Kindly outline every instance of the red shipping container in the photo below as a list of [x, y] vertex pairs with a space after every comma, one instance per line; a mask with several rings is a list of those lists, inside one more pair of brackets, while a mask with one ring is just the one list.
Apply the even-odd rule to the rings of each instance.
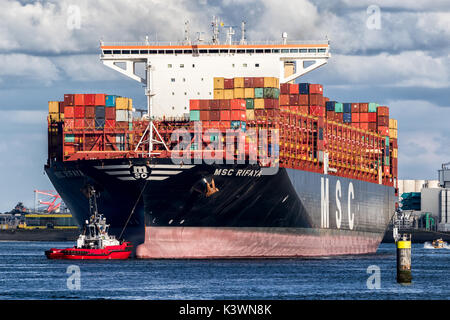
[[230, 116], [230, 120], [233, 121], [246, 121], [246, 112], [242, 110], [231, 110]]
[[84, 104], [90, 106], [95, 106], [95, 94], [84, 94]]
[[272, 118], [276, 118], [280, 117], [280, 110], [278, 109], [268, 109], [267, 112], [267, 117]]
[[378, 126], [378, 133], [382, 135], [387, 136], [389, 135], [389, 128], [387, 127], [382, 126]]
[[267, 109], [279, 109], [279, 103], [278, 99], [264, 99], [264, 107]]
[[74, 94], [64, 94], [64, 102], [66, 106], [74, 106]]
[[219, 101], [221, 100], [210, 99], [212, 100], [209, 100], [210, 111], [211, 110], [220, 110], [220, 105]]
[[359, 112], [362, 113], [367, 113], [368, 111], [368, 103], [359, 103]]
[[395, 138], [390, 138], [390, 141], [392, 145], [392, 148], [398, 148], [398, 140]]
[[231, 110], [246, 110], [246, 100], [244, 99], [231, 99], [230, 104]]
[[377, 108], [377, 115], [380, 116], [389, 116], [389, 107], [385, 106], [380, 106], [378, 107]]
[[[105, 119], [116, 120], [116, 108], [110, 107], [105, 107]], [[95, 110], [94, 112], [94, 117], [95, 115]]]
[[74, 108], [76, 107], [71, 106], [67, 106], [65, 107], [64, 118], [66, 119], [70, 118], [74, 118]]
[[85, 107], [83, 106], [75, 106], [74, 109], [74, 117], [77, 118], [84, 118], [85, 116]]
[[233, 89], [234, 87], [234, 79], [232, 78], [230, 79], [224, 79], [224, 89]]
[[370, 122], [369, 121], [368, 126], [369, 131], [377, 132], [377, 124], [374, 122]]
[[220, 121], [210, 121], [210, 128], [217, 129], [219, 129], [220, 125]]
[[212, 121], [219, 121], [220, 119], [220, 112], [222, 111], [215, 110], [211, 110], [210, 113], [209, 120]]
[[351, 125], [353, 127], [358, 128], [361, 126], [359, 125], [361, 124], [352, 122]]
[[363, 123], [359, 123], [360, 128], [367, 131], [369, 130], [369, 123], [365, 122]]
[[59, 102], [59, 111], [60, 113], [64, 113], [65, 107], [64, 101], [60, 101], [62, 102]]
[[325, 108], [321, 106], [310, 106], [309, 113], [314, 116], [320, 117], [324, 117], [325, 115]]
[[309, 106], [310, 102], [310, 99], [308, 95], [304, 94], [300, 94], [299, 97], [299, 105]]
[[[244, 87], [247, 88], [252, 88], [254, 87], [253, 82], [253, 78], [251, 77], [244, 77]], [[229, 125], [228, 128], [230, 127]]]
[[377, 121], [378, 126], [389, 127], [389, 116], [378, 116]]
[[303, 106], [299, 106], [297, 107], [298, 113], [307, 115], [308, 113], [309, 115], [309, 106], [305, 105], [301, 105]]
[[365, 113], [360, 113], [360, 122], [363, 123], [363, 122], [365, 123], [369, 122], [369, 113], [367, 112], [363, 112]]
[[[310, 94], [309, 97], [309, 104], [312, 105], [322, 106], [323, 104], [323, 96], [319, 94]], [[302, 96], [301, 94], [300, 96]]]
[[64, 147], [64, 155], [70, 155], [75, 153], [75, 146], [71, 145], [69, 145], [65, 144]]
[[115, 129], [116, 125], [116, 120], [110, 119], [105, 119], [105, 128], [108, 129]]
[[322, 85], [318, 84], [310, 84], [309, 87], [309, 93], [312, 94], [323, 94], [323, 89]]
[[262, 109], [254, 109], [255, 117], [265, 117], [266, 115], [266, 111], [268, 110]]
[[290, 94], [289, 97], [289, 105], [299, 105], [299, 95], [297, 94]]
[[204, 110], [209, 110], [209, 100], [208, 100], [202, 99], [204, 100], [199, 100], [199, 102], [200, 110], [206, 111]]
[[85, 102], [84, 104], [84, 94], [75, 94], [74, 97], [74, 105], [77, 106], [84, 106]]
[[107, 95], [103, 94], [95, 94], [95, 105], [98, 106], [104, 106], [105, 104], [105, 96]]
[[[359, 113], [360, 111], [359, 104], [357, 103], [352, 103], [351, 106], [351, 112], [354, 113]], [[352, 114], [352, 118], [353, 120], [353, 116]]]
[[208, 121], [210, 120], [209, 116], [210, 118], [210, 111], [208, 110], [201, 110], [200, 113], [200, 120], [203, 121]]
[[69, 118], [65, 117], [64, 122], [64, 128], [67, 129], [73, 129], [74, 127], [74, 120], [73, 118]]
[[297, 84], [289, 84], [289, 93], [292, 94], [299, 94], [299, 85]]
[[383, 166], [383, 171], [385, 176], [386, 174], [386, 176], [390, 174], [390, 170], [389, 166]]
[[280, 86], [280, 93], [283, 94], [290, 94], [290, 84], [288, 83], [281, 83]]
[[85, 107], [84, 116], [86, 118], [95, 118], [95, 106], [87, 106]]
[[190, 100], [190, 110], [200, 110], [200, 100], [196, 99], [192, 100]]
[[343, 123], [343, 113], [335, 113], [334, 120], [334, 121]]
[[282, 106], [288, 106], [290, 101], [290, 95], [288, 94], [281, 94], [279, 97], [279, 104]]
[[85, 119], [84, 124], [85, 129], [89, 129], [94, 130], [95, 128], [95, 119]]
[[253, 87], [258, 88], [260, 88], [264, 87], [264, 78], [262, 77], [254, 77], [253, 80]]
[[84, 128], [85, 124], [85, 119], [80, 119], [78, 118], [74, 120], [74, 128], [76, 129], [80, 129]]
[[352, 113], [351, 118], [352, 116], [352, 123], [359, 123], [360, 121], [360, 114], [358, 113]]
[[328, 120], [333, 121], [334, 121], [335, 116], [335, 112], [333, 111], [326, 111], [326, 116]]
[[231, 120], [230, 116], [230, 111], [228, 110], [221, 110], [220, 113], [220, 120], [223, 121], [221, 120], [229, 121]]
[[371, 113], [367, 113], [368, 115], [368, 122], [377, 122], [377, 114], [372, 112]]
[[220, 109], [223, 110], [230, 110], [231, 106], [230, 100], [226, 99], [228, 100], [219, 100]]

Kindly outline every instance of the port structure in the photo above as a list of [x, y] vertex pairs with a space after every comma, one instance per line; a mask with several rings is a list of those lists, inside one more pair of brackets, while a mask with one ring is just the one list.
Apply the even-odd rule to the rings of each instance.
[[[101, 54], [100, 58], [104, 65], [144, 85], [147, 98], [147, 109], [149, 120], [149, 124], [135, 150], [143, 143], [149, 143], [149, 156], [153, 155], [153, 144], [160, 143], [167, 147], [152, 121], [167, 117], [180, 118], [188, 118], [190, 99], [213, 99], [213, 77], [220, 77], [230, 78], [237, 77], [276, 77], [280, 79], [280, 83], [294, 81], [300, 77], [326, 64], [330, 56], [330, 43], [329, 39], [314, 41], [288, 41], [287, 34], [283, 33], [280, 41], [252, 42], [247, 41], [245, 37], [245, 22], [241, 26], [241, 41], [233, 41], [232, 36], [234, 32], [231, 26], [226, 26], [227, 32], [226, 42], [220, 43], [220, 28], [225, 26], [214, 16], [212, 24], [213, 34], [211, 41], [207, 43], [200, 37], [194, 41], [190, 40], [188, 23], [185, 23], [185, 33], [183, 41], [175, 42], [161, 42], [149, 41], [148, 37], [142, 42], [108, 42], [100, 41]], [[145, 73], [142, 77], [137, 72], [140, 63], [145, 66]], [[143, 139], [148, 132], [148, 140]]]
[[45, 206], [44, 210], [48, 213], [50, 213], [59, 209], [61, 205], [62, 201], [61, 196], [60, 198], [59, 194], [54, 191], [53, 191], [34, 190], [35, 197], [34, 206], [34, 211], [36, 212], [41, 209], [42, 209], [41, 206]]

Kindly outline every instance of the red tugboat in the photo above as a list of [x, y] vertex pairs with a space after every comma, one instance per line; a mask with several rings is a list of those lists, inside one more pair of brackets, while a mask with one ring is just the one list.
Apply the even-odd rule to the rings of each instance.
[[98, 213], [96, 201], [96, 194], [93, 187], [89, 187], [89, 198], [91, 214], [89, 222], [87, 220], [82, 234], [78, 238], [76, 246], [71, 248], [61, 249], [52, 248], [44, 252], [48, 259], [75, 259], [79, 260], [90, 259], [128, 259], [132, 251], [132, 244], [129, 242], [120, 241], [113, 236], [108, 234], [109, 225], [106, 224], [106, 220], [103, 215]]

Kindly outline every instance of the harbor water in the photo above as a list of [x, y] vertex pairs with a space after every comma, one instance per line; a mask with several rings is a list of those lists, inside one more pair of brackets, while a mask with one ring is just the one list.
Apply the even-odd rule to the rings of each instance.
[[443, 249], [433, 249], [421, 244], [412, 244], [412, 285], [406, 286], [396, 284], [396, 267], [395, 244], [381, 244], [376, 254], [353, 256], [314, 258], [277, 259], [197, 260], [142, 260], [132, 259], [121, 261], [78, 261], [48, 260], [43, 252], [52, 247], [62, 248], [74, 245], [69, 242], [0, 242], [0, 300], [17, 299], [51, 300], [56, 299], [123, 299], [144, 300], [175, 299], [290, 299], [294, 300], [307, 299], [362, 299], [366, 300], [393, 299], [450, 299], [450, 251], [448, 247]]

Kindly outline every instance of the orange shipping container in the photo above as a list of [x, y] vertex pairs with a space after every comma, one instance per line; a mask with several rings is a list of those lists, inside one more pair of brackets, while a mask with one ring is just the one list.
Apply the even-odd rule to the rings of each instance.
[[244, 88], [244, 78], [242, 77], [236, 77], [238, 78], [234, 78], [234, 88]]
[[77, 106], [84, 106], [84, 94], [75, 94], [74, 97], [74, 105]]
[[64, 116], [65, 114], [65, 119], [72, 118], [74, 118], [74, 107], [72, 106], [66, 106], [65, 109]]
[[306, 106], [310, 104], [313, 105], [313, 104], [318, 105], [317, 102], [317, 100], [314, 101], [317, 103], [313, 103], [312, 99], [310, 102], [310, 97], [308, 95], [304, 94], [300, 94], [299, 97], [299, 105], [301, 105]]
[[[224, 90], [222, 89], [214, 89], [214, 99], [224, 99]], [[190, 109], [193, 110], [195, 109]]]
[[234, 98], [240, 99], [244, 99], [245, 98], [244, 89], [245, 88], [234, 88], [234, 90], [233, 94]]
[[194, 100], [190, 100], [190, 110], [200, 110], [200, 100], [196, 99]]
[[289, 84], [289, 93], [292, 94], [298, 94], [299, 92], [299, 85], [297, 84]]
[[280, 106], [288, 106], [290, 101], [290, 95], [288, 94], [282, 94], [279, 96]]
[[234, 97], [234, 90], [232, 89], [225, 89], [224, 92], [224, 99], [233, 99]]
[[256, 99], [254, 99], [254, 108], [257, 109], [264, 109], [264, 99], [260, 98]]
[[254, 89], [252, 88], [244, 88], [244, 98], [254, 98]]
[[222, 77], [215, 77], [213, 81], [214, 81], [214, 89], [224, 89], [224, 78]]
[[104, 106], [105, 104], [105, 96], [107, 95], [103, 94], [95, 94], [95, 105], [98, 106]]

